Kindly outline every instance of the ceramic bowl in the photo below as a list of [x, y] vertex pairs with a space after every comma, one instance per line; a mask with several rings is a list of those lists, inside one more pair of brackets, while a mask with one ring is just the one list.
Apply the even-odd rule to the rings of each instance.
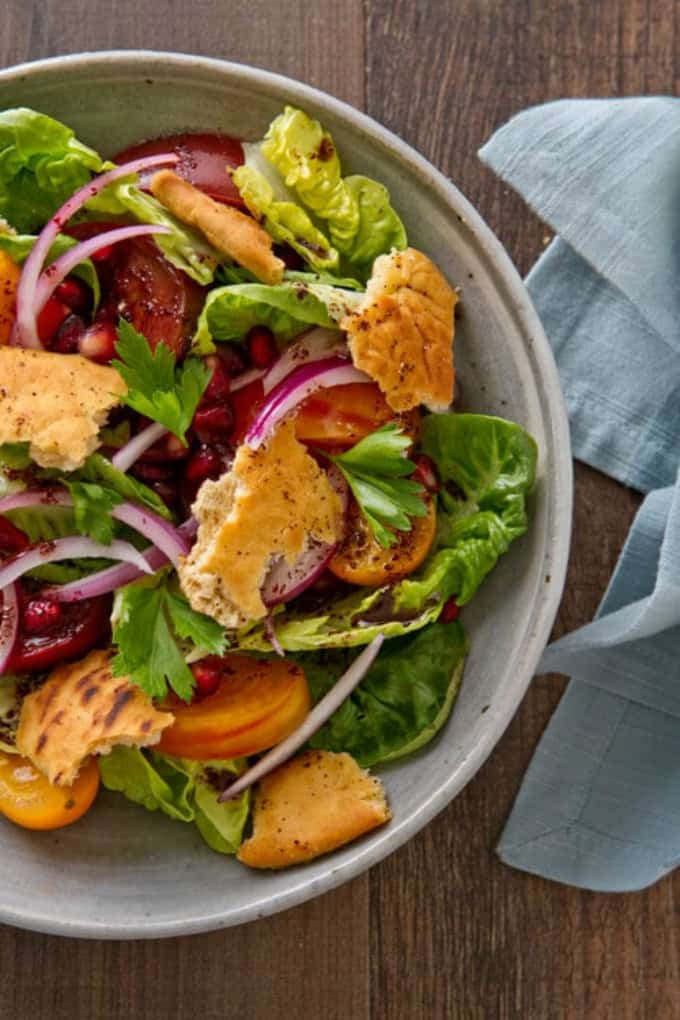
[[531, 529], [504, 558], [464, 614], [472, 645], [459, 700], [442, 734], [417, 755], [381, 771], [394, 812], [393, 822], [371, 835], [311, 864], [277, 873], [255, 873], [207, 849], [192, 826], [179, 824], [130, 804], [118, 795], [103, 794], [82, 822], [55, 833], [31, 833], [0, 821], [0, 859], [11, 864], [0, 869], [0, 922], [63, 935], [103, 938], [152, 938], [204, 931], [246, 922], [298, 904], [356, 876], [399, 847], [447, 805], [478, 770], [503, 733], [524, 694], [553, 622], [564, 581], [570, 533], [572, 483], [568, 425], [554, 361], [524, 286], [502, 246], [460, 192], [422, 157], [366, 115], [310, 87], [255, 68], [185, 55], [137, 50], [67, 56], [0, 71], [0, 108], [25, 104], [70, 124], [82, 140], [109, 155], [140, 139], [183, 130], [216, 131], [256, 140], [285, 103], [292, 103], [321, 119], [336, 141], [346, 169], [382, 180], [404, 220], [411, 243], [431, 254], [454, 284], [461, 287], [463, 312], [456, 339], [457, 368], [464, 383], [466, 409], [505, 416], [520, 422], [536, 437], [540, 451], [539, 479], [531, 504]]

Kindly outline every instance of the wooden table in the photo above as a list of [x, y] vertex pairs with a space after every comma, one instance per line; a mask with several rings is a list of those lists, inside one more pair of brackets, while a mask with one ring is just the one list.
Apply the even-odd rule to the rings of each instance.
[[[680, 1016], [677, 936], [679, 881], [670, 878], [641, 894], [603, 896], [567, 889], [500, 866], [492, 850], [537, 738], [559, 697], [561, 686], [556, 678], [537, 679], [501, 743], [472, 783], [425, 831], [367, 875], [334, 892], [283, 915], [234, 930], [165, 942], [113, 944], [63, 940], [0, 928], [0, 1020], [135, 1020], [155, 1018], [286, 1020], [297, 1016], [333, 1020], [666, 1020]], [[563, 96], [604, 96], [677, 91], [679, 63], [674, 0], [278, 0], [191, 0], [1, 0], [0, 64], [83, 50], [144, 47], [188, 51], [255, 64], [308, 81], [362, 108], [418, 148], [462, 188], [504, 243], [524, 273], [547, 241], [545, 228], [476, 160], [477, 147], [512, 113], [528, 105]], [[577, 466], [574, 549], [556, 634], [568, 631], [590, 619], [603, 593], [639, 497], [585, 467]]]

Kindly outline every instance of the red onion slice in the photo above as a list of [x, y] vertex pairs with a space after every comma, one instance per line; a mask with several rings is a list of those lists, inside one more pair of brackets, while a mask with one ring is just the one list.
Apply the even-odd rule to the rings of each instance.
[[342, 358], [335, 357], [301, 366], [285, 379], [274, 389], [245, 436], [245, 443], [255, 450], [272, 434], [279, 422], [312, 393], [319, 389], [358, 382], [367, 383], [371, 381], [366, 375]]
[[283, 352], [266, 372], [263, 381], [264, 394], [268, 395], [278, 384], [295, 370], [305, 364], [325, 359], [335, 355], [349, 357], [347, 346], [342, 333], [338, 330], [321, 327], [317, 327], [307, 332], [288, 347]]
[[179, 561], [179, 557], [187, 554], [190, 547], [189, 543], [173, 525], [150, 510], [141, 508], [129, 502], [124, 502], [111, 509], [111, 516], [134, 529], [145, 537], [177, 568]]
[[[75, 602], [109, 593], [143, 576], [143, 572], [132, 565], [123, 563], [115, 565], [84, 578], [61, 585], [44, 589], [41, 594], [50, 599], [61, 602]], [[141, 554], [153, 573], [168, 563], [167, 559], [160, 549], [152, 547]], [[195, 519], [190, 518], [176, 529], [189, 543], [195, 536], [198, 527]]]
[[159, 423], [152, 423], [136, 435], [110, 458], [112, 465], [118, 470], [124, 473], [152, 446], [169, 431], [165, 426]]
[[323, 572], [335, 552], [336, 544], [321, 542], [315, 539], [310, 539], [306, 550], [290, 565], [283, 555], [277, 559], [269, 569], [261, 589], [261, 596], [265, 606], [272, 607], [282, 602], [289, 601], [307, 589]]
[[8, 560], [0, 568], [0, 589], [3, 589], [33, 568], [49, 563], [68, 559], [95, 558], [114, 559], [133, 564], [146, 575], [154, 572], [144, 558], [130, 543], [114, 539], [108, 546], [83, 536], [73, 536], [33, 546]]
[[265, 634], [274, 651], [279, 657], [284, 658], [285, 654], [284, 650], [279, 641], [272, 616], [268, 614], [264, 621], [263, 625]]
[[4, 673], [13, 652], [18, 632], [19, 613], [18, 602], [18, 588], [16, 583], [10, 583], [1, 591], [2, 601], [0, 609], [0, 676]]
[[91, 198], [115, 180], [152, 167], [177, 163], [179, 158], [176, 154], [168, 153], [146, 157], [123, 164], [94, 178], [67, 200], [47, 223], [39, 235], [23, 266], [16, 297], [16, 320], [11, 341], [18, 345], [39, 349], [43, 346], [38, 338], [36, 316], [36, 290], [41, 271], [53, 241], [73, 215]]
[[[178, 557], [188, 553], [190, 546], [188, 541], [180, 531], [167, 521], [148, 509], [144, 509], [126, 500], [111, 509], [111, 516], [134, 529], [148, 539], [162, 552], [164, 559], [169, 561], [176, 567], [178, 563]], [[46, 506], [53, 505], [68, 507], [73, 505], [70, 495], [61, 490], [51, 491], [27, 490], [12, 495], [0, 500], [0, 513], [42, 505]]]
[[110, 246], [135, 237], [170, 233], [170, 228], [159, 225], [141, 225], [139, 226], [126, 226], [102, 233], [82, 242], [71, 248], [47, 267], [42, 273], [37, 283], [34, 307], [35, 316], [39, 315], [54, 290], [77, 265], [103, 247]]
[[220, 803], [234, 798], [286, 761], [319, 729], [346, 699], [365, 676], [376, 657], [384, 640], [383, 635], [379, 633], [355, 660], [324, 698], [319, 701], [299, 727], [282, 742], [267, 753], [253, 766], [247, 770], [218, 797]]
[[267, 369], [251, 369], [235, 377], [230, 383], [230, 392], [235, 392], [264, 377], [266, 373]]

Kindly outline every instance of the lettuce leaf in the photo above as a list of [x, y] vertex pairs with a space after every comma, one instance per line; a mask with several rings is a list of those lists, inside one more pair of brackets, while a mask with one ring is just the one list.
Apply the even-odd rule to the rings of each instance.
[[214, 341], [242, 340], [254, 325], [265, 325], [281, 340], [288, 341], [311, 325], [332, 327], [360, 302], [362, 295], [354, 291], [333, 286], [326, 283], [312, 283], [304, 281], [287, 281], [273, 286], [257, 283], [237, 284], [214, 289], [208, 295], [200, 316], [193, 342], [194, 353], [207, 354], [215, 350]]
[[142, 191], [131, 178], [124, 178], [111, 184], [87, 203], [87, 210], [100, 216], [129, 214], [141, 223], [165, 226], [170, 229], [169, 235], [155, 235], [155, 242], [170, 262], [200, 284], [206, 286], [212, 282], [219, 262], [224, 258], [202, 235], [177, 219], [153, 196]]
[[[460, 622], [449, 624], [435, 624], [414, 635], [396, 639], [385, 646], [362, 682], [322, 728], [309, 740], [313, 748], [349, 752], [364, 768], [395, 760], [420, 748], [432, 739], [448, 718], [459, 689], [468, 645], [466, 634]], [[305, 670], [314, 701], [320, 699], [332, 686], [347, 667], [350, 656], [340, 651], [320, 656], [299, 656], [298, 660]]]
[[102, 782], [106, 789], [119, 792], [132, 801], [151, 811], [159, 810], [174, 820], [195, 824], [207, 844], [218, 853], [233, 854], [239, 849], [249, 812], [250, 800], [248, 791], [234, 801], [218, 804], [217, 799], [219, 791], [228, 781], [229, 776], [240, 773], [243, 769], [243, 761], [238, 759], [209, 762], [197, 762], [173, 758], [154, 751], [142, 751], [135, 747], [117, 746], [109, 753], [99, 759]]
[[32, 233], [41, 228], [56, 210], [78, 189], [88, 182], [93, 172], [99, 172], [108, 166], [95, 151], [78, 141], [71, 129], [50, 117], [27, 108], [14, 108], [0, 112], [0, 213], [19, 233]]
[[[448, 414], [427, 416], [422, 423], [422, 447], [437, 465], [443, 485], [438, 497], [437, 530], [435, 545], [424, 565], [414, 574], [388, 588], [360, 589], [324, 607], [324, 612], [282, 608], [275, 616], [277, 638], [285, 650], [296, 651], [357, 646], [368, 643], [380, 632], [387, 638], [409, 634], [435, 621], [448, 597], [455, 596], [460, 606], [468, 602], [509, 545], [527, 529], [526, 499], [534, 484], [537, 453], [535, 441], [518, 425], [498, 418], [479, 415]], [[238, 648], [266, 651], [271, 649], [261, 626], [239, 633]]]
[[246, 205], [255, 218], [259, 220], [275, 242], [288, 245], [297, 252], [315, 269], [321, 271], [336, 271], [339, 266], [339, 253], [332, 247], [325, 236], [315, 225], [302, 207], [292, 201], [276, 201], [271, 185], [265, 176], [254, 167], [246, 163], [235, 170], [232, 175]]
[[[5, 252], [16, 264], [21, 264], [25, 259], [34, 246], [37, 236], [28, 234], [21, 235], [6, 233], [0, 233], [0, 250]], [[94, 308], [97, 309], [100, 299], [100, 283], [93, 262], [89, 259], [84, 259], [73, 272], [89, 286], [93, 295]], [[50, 264], [67, 251], [78, 243], [74, 238], [59, 234], [49, 249], [46, 264]]]
[[[262, 155], [281, 176], [283, 186], [291, 190], [316, 219], [327, 223], [331, 244], [365, 277], [369, 276], [374, 257], [393, 248], [404, 249], [407, 244], [406, 229], [390, 203], [389, 194], [384, 186], [362, 175], [343, 178], [339, 157], [331, 135], [319, 123], [295, 108], [288, 107], [272, 122], [260, 147]], [[303, 250], [301, 255], [310, 260]]]

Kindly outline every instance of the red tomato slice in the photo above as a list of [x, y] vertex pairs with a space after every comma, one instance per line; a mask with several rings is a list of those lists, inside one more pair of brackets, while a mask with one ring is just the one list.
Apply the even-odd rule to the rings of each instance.
[[258, 412], [264, 403], [263, 385], [261, 380], [256, 380], [231, 394], [230, 398], [234, 419], [231, 440], [235, 446], [242, 442], [249, 427], [254, 420]]
[[[180, 158], [179, 163], [173, 168], [176, 173], [215, 199], [232, 205], [243, 206], [243, 201], [228, 172], [227, 167], [238, 167], [244, 160], [242, 145], [237, 139], [222, 135], [202, 133], [183, 133], [140, 143], [126, 149], [113, 158], [119, 163], [169, 151], [176, 153]], [[141, 184], [144, 188], [155, 170], [140, 175]]]

